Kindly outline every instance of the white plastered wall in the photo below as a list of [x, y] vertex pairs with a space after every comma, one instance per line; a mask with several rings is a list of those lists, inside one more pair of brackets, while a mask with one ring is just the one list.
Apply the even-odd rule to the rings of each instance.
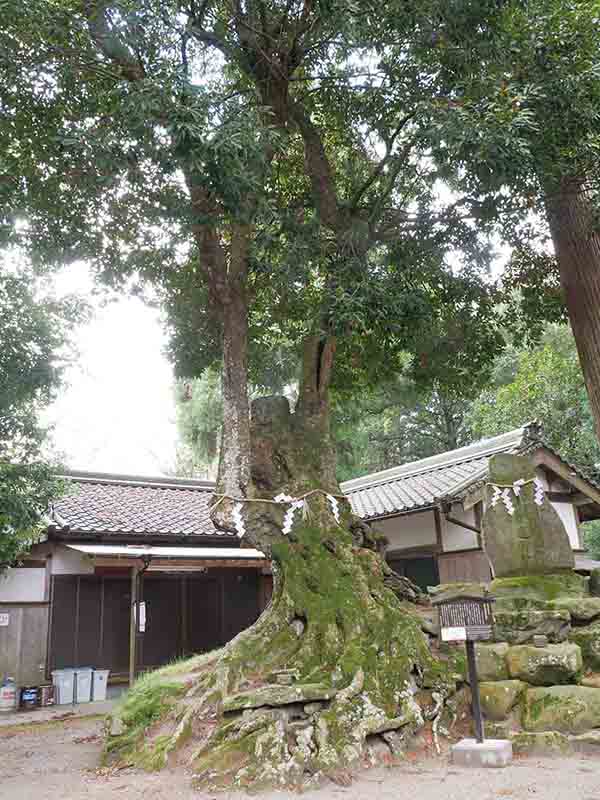
[[[477, 534], [475, 532], [449, 521], [442, 516], [442, 535], [443, 551], [446, 552], [477, 548], [478, 544]], [[464, 510], [454, 505], [449, 515], [472, 526], [476, 526], [476, 517], [473, 509]]]
[[50, 563], [50, 570], [53, 575], [76, 574], [94, 574], [94, 567], [91, 559], [82, 553], [72, 550], [65, 545], [58, 543], [48, 542], [37, 546], [36, 551], [36, 557], [44, 557], [51, 556]]
[[0, 603], [22, 603], [45, 602], [46, 578], [46, 569], [42, 568], [24, 568], [16, 567], [8, 570], [0, 576]]
[[388, 552], [426, 546], [435, 545], [437, 541], [436, 537], [435, 520], [433, 511], [425, 511], [420, 513], [408, 514], [376, 521], [372, 524], [376, 529], [384, 533], [389, 541]]

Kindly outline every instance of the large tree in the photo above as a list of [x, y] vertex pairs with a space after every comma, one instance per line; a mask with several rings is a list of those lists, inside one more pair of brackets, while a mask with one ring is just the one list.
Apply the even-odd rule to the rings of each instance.
[[0, 271], [0, 571], [14, 563], [39, 538], [44, 526], [44, 517], [50, 502], [62, 489], [55, 477], [56, 464], [51, 463], [42, 451], [47, 443], [47, 431], [40, 421], [40, 413], [53, 398], [60, 384], [62, 371], [67, 361], [66, 337], [70, 325], [77, 316], [77, 307], [71, 302], [59, 302], [45, 294], [31, 271], [9, 269], [6, 253]]
[[[478, 200], [480, 225], [499, 222], [498, 230], [503, 239], [520, 251], [523, 267], [528, 256], [530, 282], [538, 284], [547, 269], [547, 254], [553, 245], [569, 318], [575, 338], [598, 436], [600, 429], [600, 237], [598, 221], [600, 209], [600, 38], [598, 31], [600, 8], [599, 0], [535, 0], [525, 3], [510, 0], [499, 3], [448, 3], [446, 9], [431, 19], [429, 33], [419, 39], [423, 66], [437, 83], [438, 105], [432, 120], [432, 148], [443, 173], [457, 191]], [[538, 246], [530, 247], [536, 227]], [[551, 243], [544, 241], [549, 231]]]
[[[165, 699], [183, 690], [164, 686], [164, 674], [139, 683], [124, 710], [125, 731], [114, 741], [119, 752], [160, 764], [191, 735], [197, 746], [180, 750], [211, 783], [301, 782], [362, 758], [369, 736], [383, 735], [396, 744], [437, 710], [452, 684], [430, 654], [419, 626], [391, 589], [411, 591], [395, 579], [378, 552], [377, 537], [353, 517], [337, 485], [328, 395], [333, 379], [343, 391], [393, 374], [411, 350], [416, 378], [447, 371], [458, 384], [499, 347], [493, 299], [476, 269], [483, 249], [464, 204], [443, 204], [435, 192], [435, 172], [421, 150], [428, 145], [419, 125], [428, 90], [407, 49], [418, 23], [411, 5], [362, 3], [267, 1], [67, 0], [23, 3], [3, 3], [0, 149], [4, 166], [4, 233], [22, 243], [45, 266], [65, 259], [90, 258], [105, 281], [149, 280], [161, 291], [172, 329], [172, 347], [180, 375], [196, 377], [207, 364], [222, 361], [223, 428], [213, 519], [218, 526], [237, 532], [272, 558], [276, 581], [271, 605], [256, 624], [221, 650], [190, 663], [182, 671], [195, 670], [185, 698], [171, 708]], [[249, 414], [248, 382], [273, 357], [292, 350], [301, 365], [295, 410], [282, 395], [258, 399]], [[284, 669], [298, 679], [293, 689], [272, 685], [272, 672]], [[450, 248], [468, 255], [467, 269], [450, 268], [445, 253]], [[143, 742], [147, 723], [164, 714], [164, 724]], [[284, 695], [297, 701], [277, 711]]]

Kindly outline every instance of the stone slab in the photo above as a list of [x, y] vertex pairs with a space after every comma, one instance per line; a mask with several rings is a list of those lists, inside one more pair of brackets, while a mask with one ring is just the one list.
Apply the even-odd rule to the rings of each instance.
[[512, 760], [512, 744], [509, 740], [499, 739], [488, 739], [480, 743], [475, 739], [463, 739], [451, 748], [451, 759], [453, 764], [462, 766], [477, 767], [490, 767], [497, 768], [507, 766]]
[[533, 482], [536, 477], [535, 467], [530, 458], [509, 454], [498, 454], [491, 457], [489, 463], [489, 482], [486, 487], [486, 509], [482, 522], [482, 532], [486, 552], [492, 564], [496, 578], [551, 573], [574, 568], [574, 558], [567, 533], [562, 520], [547, 498], [545, 492], [540, 492]]

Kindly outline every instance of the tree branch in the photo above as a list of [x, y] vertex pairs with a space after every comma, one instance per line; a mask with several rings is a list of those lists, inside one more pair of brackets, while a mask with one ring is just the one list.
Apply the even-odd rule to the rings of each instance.
[[117, 33], [111, 27], [108, 20], [108, 4], [102, 0], [84, 0], [83, 6], [85, 15], [88, 21], [88, 27], [93, 41], [106, 58], [121, 69], [122, 74], [127, 80], [134, 81], [140, 80], [145, 77], [145, 71], [143, 65]]
[[298, 127], [304, 142], [306, 168], [311, 182], [313, 196], [316, 207], [322, 222], [334, 231], [340, 230], [341, 224], [341, 216], [331, 168], [322, 141], [320, 134], [300, 104], [293, 103], [290, 109], [290, 115]]
[[398, 136], [410, 120], [416, 115], [416, 111], [412, 111], [403, 118], [398, 125], [389, 139], [386, 143], [386, 152], [383, 158], [379, 162], [369, 177], [357, 191], [352, 198], [350, 205], [352, 209], [356, 208], [361, 198], [379, 177], [389, 162], [392, 156], [392, 148]]

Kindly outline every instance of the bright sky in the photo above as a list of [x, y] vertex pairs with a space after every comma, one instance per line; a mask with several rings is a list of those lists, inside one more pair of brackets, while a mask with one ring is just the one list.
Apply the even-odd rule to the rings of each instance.
[[[174, 468], [176, 435], [172, 369], [163, 354], [166, 338], [161, 326], [159, 312], [135, 298], [123, 298], [103, 306], [98, 301], [92, 320], [76, 329], [74, 338], [79, 351], [79, 362], [68, 370], [66, 386], [47, 415], [54, 428], [54, 444], [67, 466], [74, 469], [135, 474], [160, 475]], [[57, 292], [88, 295], [93, 285], [90, 274], [84, 265], [78, 264], [65, 269], [56, 279]]]

